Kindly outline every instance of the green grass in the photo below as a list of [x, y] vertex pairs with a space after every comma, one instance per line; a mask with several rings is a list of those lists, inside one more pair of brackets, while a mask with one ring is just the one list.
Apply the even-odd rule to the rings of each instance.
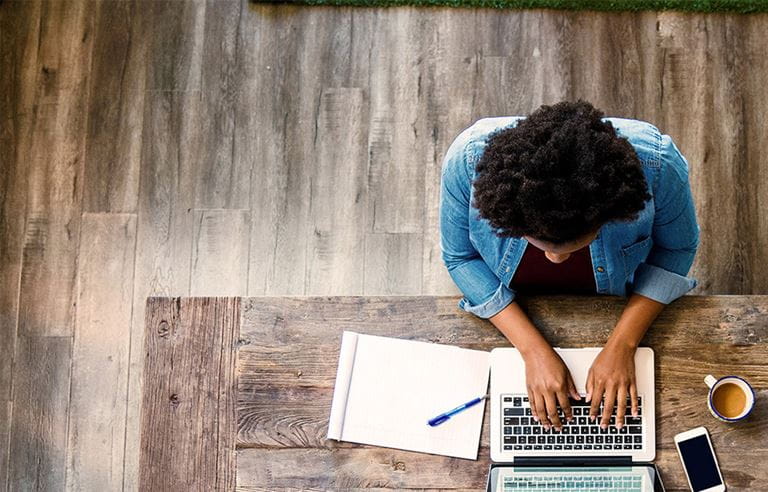
[[[285, 3], [315, 5], [358, 6], [371, 7], [406, 6], [444, 6], [469, 8], [482, 7], [520, 9], [545, 8], [565, 10], [629, 11], [664, 10], [673, 10], [695, 12], [718, 12], [749, 13], [768, 12], [768, 0], [286, 0]], [[282, 3], [271, 0], [267, 3]]]

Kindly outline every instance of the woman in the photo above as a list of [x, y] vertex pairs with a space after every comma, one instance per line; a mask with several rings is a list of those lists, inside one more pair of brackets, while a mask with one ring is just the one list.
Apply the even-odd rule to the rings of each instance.
[[699, 232], [688, 180], [687, 162], [669, 137], [647, 122], [609, 117], [582, 100], [541, 107], [527, 117], [485, 118], [462, 132], [450, 146], [443, 164], [440, 211], [442, 257], [453, 280], [465, 296], [458, 303], [464, 310], [491, 321], [520, 352], [525, 361], [527, 388], [534, 418], [547, 427], [562, 428], [558, 405], [567, 421], [573, 419], [568, 398], [581, 399], [566, 366], [514, 300], [517, 294], [557, 293], [622, 295], [629, 299], [613, 331], [589, 371], [586, 386], [590, 417], [594, 421], [605, 398], [600, 426], [607, 428], [616, 402], [616, 426], [623, 426], [627, 396], [631, 397], [631, 414], [637, 415], [634, 353], [643, 335], [664, 306], [694, 288], [697, 280], [686, 277], [698, 248]]

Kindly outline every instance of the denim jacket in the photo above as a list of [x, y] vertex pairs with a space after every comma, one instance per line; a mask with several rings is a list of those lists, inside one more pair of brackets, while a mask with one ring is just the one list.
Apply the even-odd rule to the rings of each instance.
[[[636, 220], [628, 222], [610, 222], [603, 225], [589, 246], [597, 294], [626, 296], [634, 292], [667, 305], [696, 286], [698, 281], [686, 276], [692, 264], [699, 242], [699, 231], [688, 179], [688, 163], [669, 136], [661, 134], [655, 126], [642, 121], [618, 118], [603, 118], [612, 123], [619, 136], [627, 139], [634, 148], [642, 164], [651, 198]], [[480, 217], [473, 205], [475, 166], [484, 151], [489, 136], [500, 128], [515, 126], [523, 117], [482, 118], [461, 133], [450, 146], [443, 161], [440, 200], [440, 233], [442, 258], [453, 280], [463, 294], [459, 307], [482, 318], [490, 318], [513, 301], [516, 294], [509, 286], [528, 243], [524, 238], [497, 236], [487, 220]]]

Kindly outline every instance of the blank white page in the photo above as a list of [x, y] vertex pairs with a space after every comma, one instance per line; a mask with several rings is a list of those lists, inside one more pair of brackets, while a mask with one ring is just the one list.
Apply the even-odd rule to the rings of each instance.
[[[342, 360], [345, 354], [342, 350], [334, 398], [335, 409], [340, 421], [339, 406], [344, 390], [339, 383], [345, 380], [341, 367], [351, 367], [348, 383], [343, 420], [329, 437], [347, 441], [470, 459], [477, 459], [485, 401], [452, 417], [441, 425], [429, 427], [427, 420], [487, 393], [490, 353], [451, 346], [345, 332], [344, 337], [357, 337], [352, 364]], [[351, 346], [348, 339], [346, 345]]]

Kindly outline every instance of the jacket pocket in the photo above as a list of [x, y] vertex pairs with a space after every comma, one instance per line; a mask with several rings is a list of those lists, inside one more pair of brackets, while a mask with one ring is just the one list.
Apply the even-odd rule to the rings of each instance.
[[621, 254], [625, 270], [625, 276], [628, 278], [633, 275], [640, 263], [646, 259], [650, 251], [653, 244], [651, 237], [647, 237], [643, 239], [627, 246], [621, 248]]

